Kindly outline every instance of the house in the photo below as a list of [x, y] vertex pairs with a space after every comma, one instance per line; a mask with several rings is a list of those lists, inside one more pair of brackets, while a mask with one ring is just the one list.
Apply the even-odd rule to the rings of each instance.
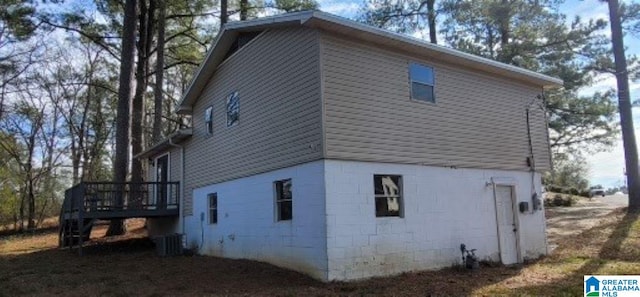
[[[323, 12], [308, 11], [227, 24], [203, 62], [178, 107], [178, 113], [192, 115], [192, 128], [181, 130], [138, 156], [150, 160], [150, 181], [178, 181], [180, 186], [180, 215], [148, 219], [150, 234], [184, 233], [186, 245], [201, 254], [262, 261], [302, 272], [324, 281], [355, 279], [449, 266], [460, 261], [460, 243], [477, 250], [479, 258], [511, 264], [546, 254], [545, 217], [539, 197], [542, 173], [551, 169], [548, 135], [544, 111], [540, 108], [545, 88], [560, 86], [561, 80], [343, 19]], [[155, 199], [166, 199], [166, 190], [155, 190]]]

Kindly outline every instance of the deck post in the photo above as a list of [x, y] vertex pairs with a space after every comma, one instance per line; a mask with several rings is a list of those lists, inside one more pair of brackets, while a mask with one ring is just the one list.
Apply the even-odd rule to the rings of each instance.
[[78, 185], [80, 186], [80, 191], [79, 189], [80, 195], [80, 201], [78, 205], [78, 225], [77, 223], [79, 236], [78, 238], [79, 250], [78, 249], [79, 256], [82, 256], [82, 252], [84, 232], [84, 221], [83, 214], [84, 210], [85, 186], [82, 182]]
[[72, 222], [73, 213], [74, 195], [74, 189], [72, 188], [70, 192], [69, 200], [67, 205], [68, 209], [68, 216], [65, 228], [66, 230], [66, 240], [68, 241], [69, 251], [72, 251], [73, 243], [73, 238], [71, 222]]

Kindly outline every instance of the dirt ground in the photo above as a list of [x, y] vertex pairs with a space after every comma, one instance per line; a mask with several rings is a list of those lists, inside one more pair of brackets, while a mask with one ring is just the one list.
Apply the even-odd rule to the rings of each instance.
[[[80, 257], [68, 250], [57, 248], [57, 234], [55, 230], [33, 234], [0, 237], [0, 296], [261, 296], [513, 296], [578, 296], [582, 291], [582, 274], [640, 274], [640, 220], [635, 216], [626, 215], [621, 209], [602, 217], [596, 225], [576, 234], [559, 235], [557, 241], [558, 246], [551, 255], [533, 263], [510, 267], [485, 265], [475, 272], [453, 267], [438, 271], [427, 271], [346, 283], [342, 282], [322, 283], [301, 274], [262, 263], [244, 260], [234, 260], [200, 256], [157, 257], [152, 244], [147, 238], [142, 221], [133, 222], [128, 235], [122, 237], [102, 238], [107, 226], [98, 226], [92, 234], [94, 241], [85, 248], [85, 256]], [[551, 211], [549, 226], [568, 226], [563, 219], [563, 211]]]
[[337, 282], [325, 284], [298, 273], [279, 268], [268, 264], [244, 260], [234, 260], [203, 256], [158, 257], [154, 254], [153, 243], [147, 239], [142, 220], [129, 225], [130, 233], [123, 237], [103, 238], [107, 226], [98, 226], [92, 234], [93, 243], [84, 248], [85, 256], [81, 257], [67, 249], [56, 249], [57, 234], [53, 232], [31, 236], [14, 236], [0, 241], [0, 296], [36, 295], [95, 296], [296, 296], [304, 295], [311, 296], [422, 296], [429, 295], [438, 296], [469, 295], [473, 290], [517, 274], [519, 268], [491, 268], [472, 272], [453, 268], [438, 272], [407, 273], [397, 277], [372, 279], [367, 281], [348, 283]]
[[585, 198], [579, 198], [576, 205], [571, 207], [556, 207], [546, 208], [547, 239], [550, 252], [557, 248], [560, 241], [570, 235], [576, 235], [596, 226], [614, 210], [617, 208], [628, 206], [627, 195], [611, 195], [603, 197], [596, 197], [591, 199]]

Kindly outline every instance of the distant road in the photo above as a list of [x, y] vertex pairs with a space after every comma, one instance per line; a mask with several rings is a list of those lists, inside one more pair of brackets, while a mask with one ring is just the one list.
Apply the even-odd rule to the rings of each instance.
[[598, 225], [602, 219], [607, 217], [609, 213], [615, 209], [628, 206], [628, 195], [609, 195], [604, 197], [594, 197], [593, 199], [583, 198], [573, 207], [560, 207], [546, 208], [547, 228], [547, 235], [550, 252], [557, 247], [558, 242], [569, 235], [575, 235]]
[[628, 206], [628, 195], [624, 194], [620, 195], [608, 195], [604, 197], [598, 196], [599, 197], [594, 197], [593, 200], [599, 202], [603, 204], [608, 208], [615, 208], [624, 207]]

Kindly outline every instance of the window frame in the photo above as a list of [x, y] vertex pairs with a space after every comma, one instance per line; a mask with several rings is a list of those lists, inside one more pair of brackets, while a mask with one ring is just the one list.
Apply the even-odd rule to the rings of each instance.
[[[436, 85], [436, 74], [435, 67], [428, 65], [416, 62], [409, 62], [408, 73], [409, 78], [409, 82], [410, 100], [423, 103], [433, 104], [437, 104], [436, 91], [435, 87]], [[432, 101], [426, 100], [421, 99], [414, 97], [414, 91], [413, 84], [416, 83], [424, 85], [430, 86], [433, 100]], [[413, 78], [412, 73], [412, 67], [415, 66], [430, 69], [431, 73], [432, 81], [431, 83]]]
[[[273, 181], [274, 190], [275, 218], [276, 222], [284, 222], [293, 220], [293, 183], [291, 178], [284, 179]], [[281, 206], [286, 203], [289, 204], [289, 209], [290, 207], [289, 213], [291, 217], [283, 219], [282, 215]], [[288, 198], [283, 198], [283, 193], [284, 185], [287, 181], [290, 185], [289, 187], [290, 197]]]
[[[239, 95], [238, 91], [235, 91], [231, 93], [226, 97], [226, 103], [225, 107], [226, 113], [226, 119], [227, 127], [231, 127], [236, 126], [239, 122]], [[235, 102], [235, 103], [234, 107], [229, 104], [233, 102]], [[232, 119], [232, 114], [234, 114], [235, 112], [235, 119]], [[235, 98], [235, 101], [231, 100]], [[234, 109], [230, 110], [230, 107]]]
[[211, 105], [205, 109], [205, 127], [208, 135], [212, 135], [213, 133], [213, 106]]
[[[374, 209], [376, 218], [404, 218], [404, 204], [403, 181], [403, 176], [399, 174], [374, 174], [373, 177], [374, 206]], [[380, 194], [376, 193], [376, 181], [377, 177], [383, 178], [386, 177], [397, 177], [398, 179], [397, 185], [398, 189], [397, 195], [392, 195]], [[397, 214], [392, 214], [387, 207], [386, 214], [380, 214], [382, 211], [378, 209], [378, 199], [388, 199], [390, 198], [396, 198], [398, 205], [398, 209]], [[387, 205], [388, 207], [388, 200]]]
[[[218, 195], [216, 191], [215, 193], [211, 193], [207, 194], [208, 212], [208, 224], [210, 225], [214, 225], [218, 223]], [[215, 206], [212, 206], [212, 200], [215, 199]], [[215, 214], [213, 217], [212, 214], [214, 210]]]

